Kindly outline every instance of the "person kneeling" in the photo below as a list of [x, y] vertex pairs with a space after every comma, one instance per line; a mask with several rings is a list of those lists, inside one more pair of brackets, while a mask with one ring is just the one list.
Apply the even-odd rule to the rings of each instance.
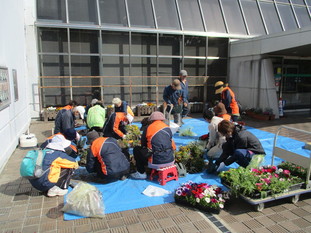
[[165, 119], [163, 113], [156, 111], [150, 115], [149, 120], [151, 124], [147, 126], [143, 132], [141, 139], [141, 146], [136, 146], [133, 151], [136, 164], [137, 172], [130, 175], [135, 179], [146, 179], [147, 175], [145, 171], [145, 167], [147, 164], [149, 168], [156, 169], [173, 165], [174, 163], [174, 151], [176, 150], [176, 146], [172, 138], [172, 132], [168, 125], [163, 122]]
[[110, 181], [122, 179], [129, 174], [130, 164], [117, 142], [117, 140], [111, 137], [100, 137], [98, 133], [94, 130], [87, 134], [87, 144], [91, 145], [89, 151], [88, 151], [86, 167], [87, 171], [90, 173], [96, 172], [98, 177]]
[[64, 140], [68, 141], [63, 137], [59, 135], [55, 135], [46, 147], [47, 151], [42, 162], [42, 167], [43, 171], [47, 171], [40, 178], [34, 179], [29, 180], [33, 187], [43, 192], [47, 192], [47, 196], [51, 197], [56, 196], [62, 196], [67, 194], [71, 176], [73, 175], [74, 170], [78, 168], [78, 164], [73, 157], [66, 154], [64, 146]]
[[242, 126], [226, 120], [222, 120], [218, 125], [218, 132], [222, 135], [226, 137], [226, 141], [223, 145], [223, 151], [220, 157], [216, 160], [215, 165], [215, 170], [218, 172], [222, 170], [226, 166], [228, 166], [235, 162], [243, 167], [247, 167], [249, 164], [252, 158], [255, 154], [266, 154], [258, 138], [250, 132], [248, 131]]

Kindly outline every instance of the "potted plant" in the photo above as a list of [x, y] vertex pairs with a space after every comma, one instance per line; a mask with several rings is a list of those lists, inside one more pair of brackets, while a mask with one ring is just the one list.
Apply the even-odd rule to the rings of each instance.
[[270, 195], [273, 196], [291, 191], [293, 186], [302, 182], [302, 179], [296, 176], [291, 175], [290, 170], [280, 169], [275, 166], [265, 166], [267, 167], [253, 168], [251, 169], [240, 167], [236, 169], [231, 169], [228, 171], [224, 171], [220, 173], [220, 176], [224, 185], [228, 186], [231, 190], [232, 194], [236, 196], [240, 194], [252, 198], [264, 198]]
[[190, 206], [197, 208], [201, 210], [207, 211], [215, 213], [219, 213], [221, 209], [223, 209], [226, 201], [229, 197], [227, 192], [225, 192], [219, 187], [215, 185], [209, 185], [206, 183], [195, 183], [191, 181], [187, 181], [189, 182], [183, 184], [175, 190], [174, 198], [176, 203], [179, 204]]

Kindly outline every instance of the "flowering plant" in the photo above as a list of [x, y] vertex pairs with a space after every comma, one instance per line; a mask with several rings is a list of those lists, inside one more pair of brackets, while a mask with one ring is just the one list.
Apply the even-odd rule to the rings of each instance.
[[212, 209], [217, 210], [224, 208], [225, 199], [229, 198], [226, 192], [225, 192], [219, 187], [215, 185], [209, 185], [206, 183], [195, 183], [191, 181], [187, 181], [189, 182], [183, 184], [178, 188], [176, 189], [174, 197], [177, 203], [185, 203], [198, 208], [206, 210]]
[[127, 148], [131, 147], [140, 146], [141, 144], [140, 140], [141, 136], [141, 133], [138, 126], [136, 125], [126, 125], [126, 127], [125, 127], [127, 132], [126, 136], [124, 139], [120, 139], [119, 138], [118, 143], [121, 148]]
[[264, 167], [256, 168], [249, 169], [241, 167], [237, 169], [231, 169], [228, 171], [221, 172], [220, 175], [224, 183], [228, 184], [233, 194], [241, 194], [252, 197], [257, 193], [259, 193], [261, 198], [267, 197], [270, 192], [273, 195], [288, 192], [291, 186], [298, 183], [302, 183], [302, 179], [296, 176], [293, 176], [289, 170], [277, 168], [276, 166], [268, 166]]
[[297, 176], [303, 179], [306, 179], [307, 173], [307, 169], [305, 169], [305, 168], [290, 162], [283, 162], [277, 166], [279, 167], [277, 168], [280, 168], [284, 170], [289, 170], [292, 175]]

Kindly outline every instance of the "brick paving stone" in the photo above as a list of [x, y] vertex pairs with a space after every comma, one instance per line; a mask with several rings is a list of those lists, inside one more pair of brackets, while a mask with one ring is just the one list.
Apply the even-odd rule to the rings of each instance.
[[123, 219], [119, 218], [121, 219], [114, 219], [107, 221], [109, 227], [111, 228], [116, 227], [120, 227], [125, 225], [123, 221]]
[[24, 222], [24, 226], [35, 225], [40, 223], [40, 217], [41, 216], [37, 217], [26, 218]]
[[176, 226], [173, 226], [169, 227], [163, 228], [163, 232], [166, 233], [178, 233], [183, 232]]
[[142, 224], [146, 232], [147, 231], [153, 231], [159, 229], [160, 229], [160, 225], [155, 221], [154, 220], [150, 221], [144, 222]]
[[263, 213], [261, 212], [256, 212], [258, 211], [254, 212], [249, 212], [248, 215], [249, 215], [253, 218], [260, 217], [258, 216], [263, 216]]
[[122, 216], [120, 212], [116, 212], [114, 213], [106, 214], [105, 217], [107, 220], [115, 219], [123, 217]]
[[186, 214], [196, 212], [198, 212], [195, 208], [185, 207], [179, 207], [182, 212]]
[[22, 232], [22, 228], [21, 227], [17, 227], [12, 229], [7, 230], [3, 230], [2, 232], [0, 229], [0, 232], [7, 233], [21, 233]]
[[307, 215], [309, 216], [304, 216], [303, 218], [308, 221], [311, 222], [311, 215]]
[[121, 214], [124, 218], [125, 217], [136, 215], [135, 214], [134, 210], [129, 210], [125, 211], [122, 211]]
[[75, 228], [75, 233], [87, 233], [92, 231], [92, 226], [89, 224], [85, 225], [83, 225], [77, 226]]
[[303, 207], [309, 205], [307, 202], [303, 201], [298, 201], [295, 205], [298, 207]]
[[30, 226], [24, 226], [22, 230], [23, 233], [31, 233], [38, 232], [39, 228], [39, 225], [34, 225]]
[[90, 223], [90, 219], [88, 218], [81, 218], [76, 220], [75, 219], [74, 224], [75, 226], [86, 225], [88, 225]]
[[235, 219], [241, 222], [248, 220], [250, 220], [254, 218], [249, 215], [245, 213], [244, 213], [242, 214], [241, 214], [234, 216]]
[[11, 209], [12, 208], [0, 208], [0, 215], [9, 214], [9, 213]]
[[149, 208], [151, 212], [155, 211], [159, 211], [164, 209], [163, 208], [162, 205], [156, 205], [154, 206], [150, 206]]
[[42, 208], [42, 204], [40, 203], [33, 203], [28, 206], [28, 210], [32, 210], [41, 209]]
[[296, 204], [290, 203], [284, 203], [282, 206], [289, 210], [291, 210], [296, 208], [298, 207], [294, 205]]
[[51, 231], [57, 227], [57, 224], [50, 222], [46, 222], [48, 223], [41, 223], [39, 228], [40, 230], [40, 232], [44, 232]]
[[158, 222], [162, 228], [173, 226], [177, 225], [176, 224], [173, 220], [172, 218], [164, 218], [166, 219], [162, 219], [158, 220]]
[[302, 218], [298, 218], [300, 219], [295, 219], [291, 221], [299, 227], [302, 228], [306, 228], [311, 226], [311, 223], [308, 221]]
[[9, 216], [8, 214], [2, 214], [4, 215], [0, 215], [0, 226], [1, 224], [1, 223], [7, 221]]
[[285, 221], [287, 222], [282, 222], [281, 226], [286, 229], [290, 232], [292, 232], [302, 229], [299, 227], [291, 221]]
[[197, 221], [193, 222], [193, 225], [200, 231], [205, 229], [209, 229], [212, 228], [211, 224], [213, 223], [209, 223], [205, 220], [199, 220], [201, 221]]
[[311, 205], [308, 204], [308, 205], [302, 207], [302, 209], [310, 213], [311, 213]]
[[189, 222], [190, 220], [184, 215], [179, 215], [177, 216], [172, 216], [173, 221], [177, 224], [175, 225], [177, 225]]
[[114, 228], [110, 229], [110, 232], [113, 233], [128, 233], [128, 231], [126, 227], [117, 227], [119, 228]]
[[232, 233], [233, 232], [236, 232], [240, 233], [244, 232], [248, 232], [250, 229], [246, 226], [245, 225], [238, 222], [234, 222], [236, 223], [229, 224], [228, 227], [233, 229]]
[[270, 231], [266, 228], [263, 227], [261, 228], [252, 229], [254, 233], [271, 233], [271, 231]]
[[73, 220], [71, 221], [58, 220], [56, 221], [57, 225], [57, 229], [73, 228], [74, 226], [74, 222]]
[[247, 227], [253, 230], [254, 229], [263, 227], [263, 224], [254, 219], [252, 220], [248, 220], [243, 222]]
[[145, 230], [142, 224], [140, 223], [136, 223], [138, 224], [134, 224], [126, 226], [129, 233], [141, 233], [145, 232]]
[[274, 233], [283, 233], [288, 232], [287, 230], [279, 225], [274, 225], [267, 227], [267, 229]]
[[36, 209], [38, 210], [31, 210], [26, 212], [26, 217], [36, 217], [41, 216], [41, 209]]
[[298, 208], [294, 209], [293, 208], [292, 212], [300, 217], [303, 217], [310, 214], [310, 213], [302, 209]]
[[296, 215], [295, 214], [288, 210], [284, 211], [283, 211], [279, 213], [281, 215], [287, 219], [290, 220], [295, 219], [300, 217]]
[[204, 214], [201, 215], [200, 212], [195, 212], [193, 211], [189, 213], [186, 213], [187, 218], [188, 218], [192, 221], [197, 221], [202, 220], [204, 219], [202, 215]]
[[268, 216], [271, 220], [272, 220], [277, 223], [282, 222], [288, 220], [286, 218], [279, 214], [276, 213]]
[[273, 214], [276, 212], [271, 208], [264, 208], [261, 212], [265, 215]]
[[238, 222], [238, 221], [234, 216], [230, 215], [228, 215], [220, 217], [220, 219], [227, 223], [231, 223]]
[[95, 222], [91, 223], [93, 231], [98, 231], [108, 229], [108, 223], [105, 221], [101, 221], [99, 222]]
[[71, 228], [67, 228], [57, 229], [57, 231], [59, 233], [75, 233], [74, 228], [70, 227]]
[[168, 216], [167, 212], [163, 210], [159, 210], [161, 211], [156, 211], [152, 212], [152, 213], [156, 220], [157, 219], [167, 218]]
[[123, 218], [124, 223], [125, 225], [129, 225], [139, 223], [139, 220], [137, 216], [135, 215], [131, 216], [128, 216]]
[[20, 212], [16, 213], [10, 213], [10, 214], [8, 218], [8, 220], [16, 220], [23, 219], [25, 217], [26, 213], [24, 212]]
[[283, 206], [281, 205], [280, 205], [276, 206], [270, 208], [277, 213], [283, 211], [287, 209]]
[[138, 214], [141, 214], [150, 213], [150, 209], [147, 207], [143, 208], [134, 209], [136, 210], [134, 211]]
[[211, 229], [204, 229], [198, 232], [203, 233], [219, 233], [219, 232], [218, 228], [217, 230], [213, 228], [209, 228]]
[[154, 217], [152, 213], [145, 213], [147, 214], [142, 214], [138, 215], [138, 218], [141, 219], [139, 220], [143, 222], [153, 220], [154, 218]]
[[197, 232], [197, 229], [192, 223], [188, 222], [190, 223], [180, 224], [178, 225], [179, 229], [183, 232], [186, 233], [190, 233]]
[[275, 225], [275, 222], [270, 219], [269, 216], [261, 216], [256, 218], [255, 218], [258, 222], [263, 223], [264, 223], [265, 226], [268, 226]]
[[171, 208], [167, 210], [168, 215], [172, 216], [182, 214], [182, 212], [180, 208]]

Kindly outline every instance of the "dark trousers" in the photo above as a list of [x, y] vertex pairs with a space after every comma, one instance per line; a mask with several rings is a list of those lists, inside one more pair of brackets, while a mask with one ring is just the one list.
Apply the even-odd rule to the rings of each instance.
[[134, 158], [136, 162], [136, 167], [138, 172], [140, 173], [144, 173], [145, 171], [145, 167], [148, 163], [149, 153], [147, 148], [139, 147], [141, 146], [135, 146], [133, 150]]
[[232, 157], [235, 161], [237, 163], [241, 166], [243, 167], [247, 167], [251, 160], [253, 155], [249, 150], [245, 149], [238, 149], [236, 150], [235, 150], [232, 156]]
[[190, 111], [188, 107], [189, 106], [183, 106], [182, 112], [181, 115], [182, 119], [183, 118], [188, 115], [189, 111]]
[[67, 189], [69, 185], [70, 181], [71, 178], [74, 172], [74, 169], [62, 168], [61, 167], [61, 171], [60, 176], [56, 184], [54, 184], [62, 189]]

